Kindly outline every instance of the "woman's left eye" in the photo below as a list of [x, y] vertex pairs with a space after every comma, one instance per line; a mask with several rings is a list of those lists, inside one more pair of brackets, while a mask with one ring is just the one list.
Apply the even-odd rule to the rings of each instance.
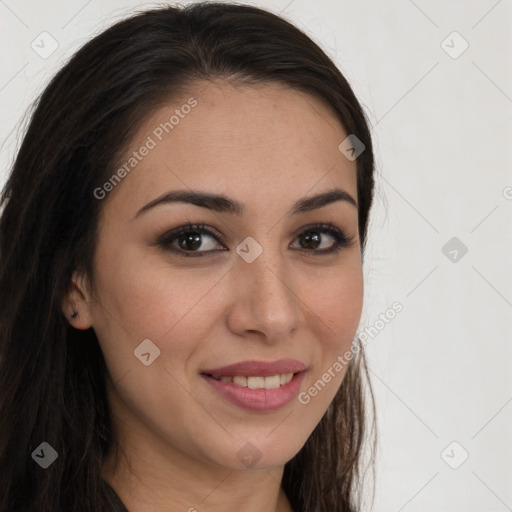
[[[183, 226], [165, 234], [157, 240], [157, 244], [166, 250], [170, 250], [181, 256], [188, 257], [199, 257], [209, 253], [228, 250], [220, 241], [220, 235], [203, 225], [190, 224], [187, 226]], [[303, 229], [296, 239], [302, 247], [293, 247], [308, 255], [315, 253], [319, 255], [339, 252], [343, 247], [347, 247], [352, 242], [352, 238], [334, 225], [321, 223]], [[211, 239], [205, 244], [203, 238]]]
[[[305, 254], [312, 253], [326, 254], [337, 253], [343, 248], [349, 246], [353, 240], [353, 237], [351, 237], [346, 234], [342, 230], [331, 224], [325, 224], [323, 223], [312, 226], [301, 232], [297, 238], [301, 244], [308, 246], [303, 249]], [[325, 233], [332, 241], [325, 246]]]

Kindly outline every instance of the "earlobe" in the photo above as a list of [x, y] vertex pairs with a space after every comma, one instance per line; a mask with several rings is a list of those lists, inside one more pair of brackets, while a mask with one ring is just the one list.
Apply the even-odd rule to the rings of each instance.
[[62, 304], [62, 310], [70, 325], [77, 329], [85, 330], [93, 326], [92, 317], [90, 305], [92, 300], [89, 296], [88, 288], [84, 286], [85, 281], [82, 275], [75, 271], [72, 276], [70, 286], [63, 299]]

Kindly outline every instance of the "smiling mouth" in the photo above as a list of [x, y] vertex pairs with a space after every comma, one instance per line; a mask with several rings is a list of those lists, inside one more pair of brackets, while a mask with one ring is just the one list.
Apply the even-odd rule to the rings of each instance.
[[244, 376], [240, 375], [234, 376], [221, 376], [217, 377], [210, 374], [204, 374], [220, 382], [231, 383], [239, 387], [253, 389], [276, 389], [289, 383], [296, 373], [291, 373], [277, 374], [270, 376]]
[[269, 365], [258, 368], [250, 368], [246, 365], [216, 370], [209, 370], [201, 373], [201, 376], [214, 392], [238, 407], [255, 412], [266, 412], [276, 410], [290, 403], [299, 392], [307, 370], [304, 365], [295, 365], [295, 368], [282, 368], [287, 373], [277, 373], [275, 369], [271, 369]]

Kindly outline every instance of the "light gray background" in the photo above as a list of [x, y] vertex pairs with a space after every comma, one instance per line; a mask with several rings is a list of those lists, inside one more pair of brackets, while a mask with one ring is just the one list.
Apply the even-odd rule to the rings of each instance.
[[[404, 309], [369, 340], [367, 347], [377, 402], [380, 439], [374, 511], [512, 511], [512, 396], [511, 375], [512, 287], [511, 254], [512, 183], [510, 143], [512, 139], [512, 0], [478, 0], [441, 1], [411, 0], [366, 1], [326, 0], [264, 1], [252, 3], [281, 13], [309, 33], [338, 62], [365, 108], [373, 126], [378, 169], [376, 198], [366, 259], [366, 302], [360, 330], [373, 325], [398, 300]], [[2, 183], [20, 140], [20, 122], [26, 109], [60, 66], [88, 39], [130, 12], [156, 3], [114, 0], [27, 1], [0, 0], [0, 107], [2, 114], [0, 129]], [[40, 33], [46, 31], [59, 43], [56, 52], [44, 59], [31, 48], [32, 41], [47, 52], [52, 46]], [[455, 236], [469, 249], [465, 255], [455, 247], [442, 252], [442, 247]]]

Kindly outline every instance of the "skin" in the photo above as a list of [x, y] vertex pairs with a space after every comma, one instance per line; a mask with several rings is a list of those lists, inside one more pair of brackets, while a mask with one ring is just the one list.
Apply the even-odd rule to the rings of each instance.
[[[356, 162], [347, 160], [337, 147], [348, 135], [333, 113], [320, 99], [279, 85], [233, 85], [218, 81], [195, 83], [186, 93], [158, 108], [142, 123], [125, 157], [142, 146], [154, 129], [192, 96], [199, 102], [104, 200], [94, 264], [94, 281], [75, 272], [72, 287], [62, 306], [69, 319], [74, 310], [80, 314], [69, 322], [77, 329], [94, 328], [109, 370], [109, 401], [124, 455], [117, 463], [111, 453], [102, 472], [131, 512], [218, 511], [292, 511], [280, 484], [285, 463], [295, 456], [320, 420], [342, 382], [346, 367], [304, 406], [297, 398], [276, 411], [250, 412], [226, 401], [204, 382], [199, 372], [245, 360], [298, 359], [308, 365], [301, 392], [311, 387], [351, 345], [360, 320], [363, 298], [363, 281], [356, 207], [347, 201], [336, 201], [312, 211], [293, 215], [287, 214], [294, 202], [338, 187], [357, 199]], [[179, 202], [158, 205], [135, 217], [138, 210], [165, 192], [177, 189], [191, 189], [223, 194], [244, 204], [245, 214], [240, 216]], [[219, 241], [202, 234], [201, 257], [183, 257], [154, 243], [161, 235], [190, 221], [213, 228], [223, 236]], [[336, 254], [320, 254], [335, 243], [330, 234], [320, 230], [320, 245], [307, 254], [300, 235], [306, 226], [319, 222], [332, 223], [354, 239]], [[160, 350], [160, 356], [146, 367], [133, 353], [143, 339], [150, 339]], [[249, 235], [261, 245], [263, 253], [249, 264], [234, 250]], [[256, 446], [262, 458], [249, 469], [237, 458], [237, 453], [248, 441]]]

